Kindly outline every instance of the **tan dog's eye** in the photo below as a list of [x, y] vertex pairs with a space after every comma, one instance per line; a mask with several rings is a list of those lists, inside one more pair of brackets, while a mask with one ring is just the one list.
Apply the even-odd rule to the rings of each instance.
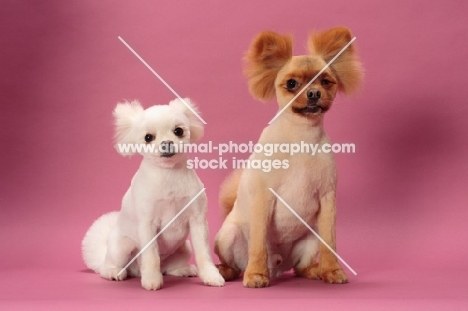
[[184, 133], [184, 130], [182, 128], [178, 127], [174, 130], [174, 134], [178, 137], [182, 137]]
[[146, 140], [144, 141], [148, 143], [154, 140], [155, 138], [155, 136], [151, 134], [146, 134], [144, 139]]
[[288, 79], [286, 83], [286, 87], [289, 91], [293, 91], [295, 90], [299, 87], [299, 83], [295, 80], [294, 79], [290, 79], [289, 80]]
[[321, 82], [321, 83], [323, 86], [327, 86], [331, 84], [331, 81], [327, 79], [323, 79]]

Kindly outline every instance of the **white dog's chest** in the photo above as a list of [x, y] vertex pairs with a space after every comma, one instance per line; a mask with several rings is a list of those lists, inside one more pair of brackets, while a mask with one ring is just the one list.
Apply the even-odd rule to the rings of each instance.
[[149, 232], [151, 237], [158, 236], [154, 243], [158, 246], [158, 251], [163, 261], [185, 243], [190, 230], [189, 221], [198, 205], [194, 202], [182, 212], [181, 211], [193, 197], [192, 191], [185, 191], [188, 193], [175, 193], [166, 188], [162, 188], [155, 191], [150, 191], [135, 193], [130, 188], [124, 197], [120, 218], [122, 234], [128, 237], [136, 243], [138, 248], [141, 249], [145, 246], [147, 242], [142, 240], [142, 232]]
[[159, 235], [156, 242], [158, 244], [160, 256], [169, 255], [172, 253], [185, 242], [189, 232], [190, 206], [178, 216], [177, 215], [188, 202], [191, 199], [187, 197], [183, 198], [168, 200], [159, 200], [154, 203], [154, 208], [152, 217], [148, 219], [153, 219], [152, 226], [155, 237], [158, 233]]

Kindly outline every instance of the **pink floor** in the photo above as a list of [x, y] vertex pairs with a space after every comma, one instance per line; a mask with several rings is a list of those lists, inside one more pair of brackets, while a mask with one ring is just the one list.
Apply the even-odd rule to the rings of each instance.
[[466, 279], [466, 269], [458, 271], [450, 270], [446, 271], [402, 270], [363, 270], [346, 285], [330, 285], [295, 277], [289, 274], [276, 279], [268, 289], [244, 289], [240, 280], [228, 283], [222, 288], [212, 288], [204, 286], [198, 278], [187, 279], [174, 277], [166, 277], [163, 290], [150, 292], [141, 289], [138, 279], [131, 279], [117, 283], [103, 280], [88, 271], [53, 269], [32, 269], [2, 271], [2, 281], [0, 299], [0, 309], [5, 310], [139, 310], [145, 308], [181, 310], [185, 309], [202, 310], [230, 310], [237, 309], [251, 310], [261, 308], [280, 310], [287, 308], [304, 309], [322, 308], [329, 310], [466, 310], [468, 306]]
[[[162, 290], [149, 292], [141, 288], [139, 279], [135, 278], [119, 282], [106, 281], [85, 268], [80, 257], [80, 240], [87, 224], [82, 221], [74, 221], [79, 213], [58, 221], [41, 219], [39, 214], [23, 223], [9, 224], [1, 219], [2, 259], [0, 290], [0, 310], [140, 310], [147, 308], [210, 310], [257, 310], [261, 307], [276, 310], [288, 308], [303, 309], [322, 307], [329, 310], [468, 310], [468, 297], [466, 251], [463, 247], [458, 248], [447, 240], [452, 234], [459, 243], [466, 237], [462, 231], [456, 232], [439, 219], [441, 227], [437, 226], [435, 219], [407, 232], [405, 227], [390, 229], [369, 222], [356, 220], [351, 224], [345, 219], [339, 221], [341, 225], [338, 230], [339, 253], [356, 272], [357, 276], [345, 269], [350, 279], [348, 284], [336, 285], [295, 277], [290, 272], [274, 280], [269, 288], [259, 289], [244, 288], [240, 279], [226, 284], [222, 289], [204, 286], [199, 278], [166, 277]], [[405, 241], [405, 234], [410, 234], [411, 239]], [[456, 226], [458, 222], [452, 220], [452, 226]], [[422, 220], [428, 215], [421, 215]]]
[[[191, 1], [56, 0], [38, 1], [1, 1], [0, 41], [0, 310], [221, 310], [456, 310], [468, 310], [468, 194], [468, 126], [467, 82], [468, 63], [467, 22], [468, 2], [435, 0], [355, 1], [336, 0], [318, 1], [305, 0]], [[138, 99], [146, 106], [166, 103], [175, 98], [117, 38], [122, 36], [179, 94], [194, 99], [207, 123], [203, 143], [256, 142], [262, 130], [278, 110], [275, 102], [263, 104], [253, 99], [242, 74], [242, 57], [254, 36], [265, 29], [294, 35], [295, 41], [294, 54], [304, 54], [308, 33], [313, 29], [325, 29], [338, 25], [348, 26], [357, 38], [355, 44], [366, 71], [365, 82], [360, 92], [350, 99], [339, 95], [325, 118], [325, 129], [333, 142], [356, 144], [356, 154], [336, 154], [339, 176], [337, 234], [338, 252], [357, 273], [346, 285], [331, 285], [285, 275], [264, 289], [244, 289], [239, 279], [221, 288], [204, 287], [198, 278], [186, 279], [167, 277], [163, 289], [154, 293], [141, 289], [138, 278], [119, 283], [106, 281], [85, 269], [80, 252], [81, 239], [92, 221], [103, 213], [118, 209], [122, 196], [139, 164], [140, 157], [122, 158], [113, 149], [112, 111], [118, 101]], [[219, 186], [230, 170], [197, 170], [207, 190], [209, 205], [208, 217], [211, 243], [222, 222], [217, 201]], [[199, 157], [218, 158], [214, 153]]]

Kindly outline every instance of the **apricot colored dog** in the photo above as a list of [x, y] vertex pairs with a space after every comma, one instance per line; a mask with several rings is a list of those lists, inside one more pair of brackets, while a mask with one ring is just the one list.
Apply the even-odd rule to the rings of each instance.
[[[320, 279], [329, 283], [347, 283], [347, 277], [332, 252], [320, 242], [274, 195], [268, 188], [273, 189], [282, 198], [317, 232], [331, 248], [336, 249], [335, 234], [336, 198], [336, 168], [332, 153], [319, 153], [314, 156], [305, 153], [293, 155], [282, 153], [269, 157], [261, 153], [253, 153], [249, 159], [271, 159], [288, 160], [290, 168], [265, 171], [258, 169], [246, 169], [234, 172], [222, 185], [220, 202], [227, 216], [216, 238], [215, 251], [222, 262], [217, 266], [225, 280], [235, 279], [244, 270], [243, 284], [247, 287], [267, 287], [271, 278], [293, 268], [297, 275], [312, 279]], [[321, 32], [311, 34], [308, 45], [310, 55], [292, 56], [292, 38], [269, 31], [262, 32], [254, 40], [247, 53], [245, 70], [251, 94], [258, 99], [266, 101], [276, 95], [280, 110], [288, 104], [343, 47], [351, 41], [352, 35], [348, 28], [338, 27]], [[329, 142], [323, 128], [323, 117], [331, 107], [337, 93], [350, 94], [357, 89], [364, 74], [353, 43], [347, 49], [262, 132], [258, 144], [291, 144], [300, 142], [322, 145]]]

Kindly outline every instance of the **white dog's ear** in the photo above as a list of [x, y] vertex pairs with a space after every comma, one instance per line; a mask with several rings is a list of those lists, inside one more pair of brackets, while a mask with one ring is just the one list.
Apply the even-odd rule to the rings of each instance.
[[138, 120], [143, 116], [144, 110], [141, 105], [137, 100], [130, 102], [118, 103], [116, 107], [113, 112], [115, 128], [115, 137], [116, 147], [118, 152], [123, 155], [132, 155], [135, 153], [128, 151], [120, 150], [118, 144], [123, 144], [136, 143], [135, 138], [133, 134], [135, 125]]
[[177, 98], [178, 99], [172, 100], [169, 104], [170, 106], [175, 108], [183, 112], [188, 119], [190, 123], [190, 142], [193, 143], [199, 140], [203, 137], [204, 131], [204, 125], [198, 117], [193, 111], [200, 115], [199, 111], [195, 104], [188, 98], [184, 98], [183, 101]]

